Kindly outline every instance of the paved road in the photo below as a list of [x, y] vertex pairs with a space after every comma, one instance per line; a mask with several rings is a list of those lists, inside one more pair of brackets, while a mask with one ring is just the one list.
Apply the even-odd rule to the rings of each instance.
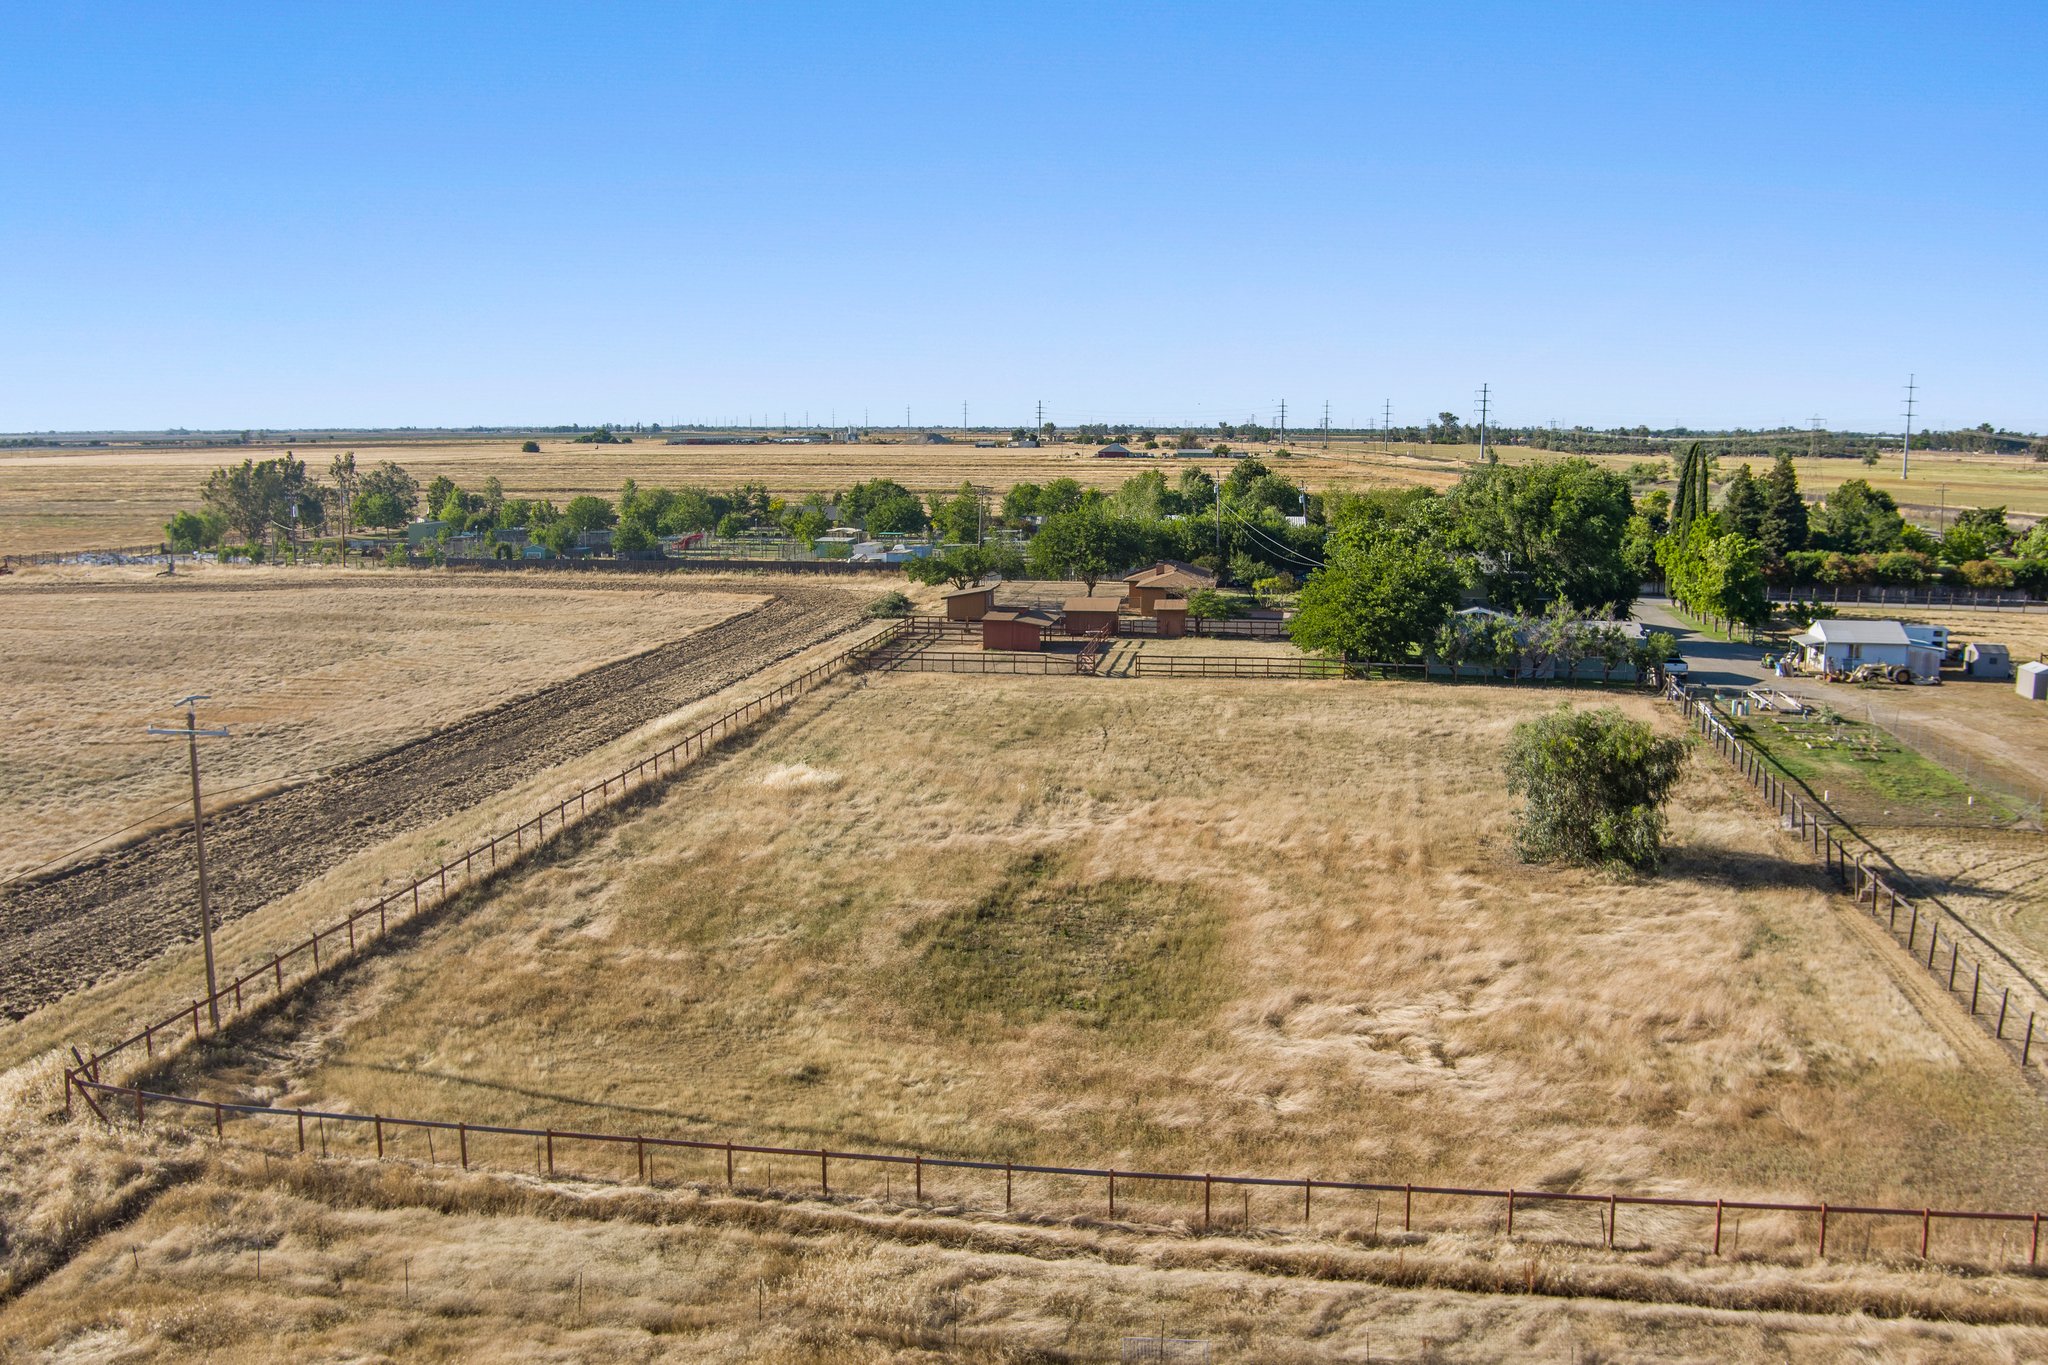
[[1723, 687], [1747, 687], [1767, 682], [1775, 688], [1784, 684], [1762, 665], [1762, 648], [1750, 644], [1724, 642], [1702, 634], [1686, 623], [1671, 610], [1668, 599], [1639, 599], [1634, 608], [1634, 617], [1648, 628], [1666, 630], [1676, 637], [1680, 654], [1689, 664], [1689, 681], [1701, 685]]

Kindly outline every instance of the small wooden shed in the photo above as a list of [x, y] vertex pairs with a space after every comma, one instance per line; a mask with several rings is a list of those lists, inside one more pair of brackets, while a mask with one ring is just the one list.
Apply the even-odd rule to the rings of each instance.
[[981, 616], [982, 646], [985, 650], [997, 650], [1019, 652], [1039, 652], [1043, 646], [1043, 632], [1057, 623], [1050, 613], [1033, 608], [994, 608]]
[[948, 620], [969, 621], [982, 620], [994, 606], [995, 589], [992, 585], [962, 589], [944, 594], [945, 614]]
[[1181, 638], [1187, 634], [1188, 604], [1184, 598], [1162, 598], [1153, 603], [1150, 613], [1157, 622], [1157, 637], [1162, 639]]
[[1067, 633], [1083, 635], [1105, 630], [1115, 633], [1123, 600], [1115, 597], [1083, 597], [1066, 600], [1063, 604], [1063, 625]]

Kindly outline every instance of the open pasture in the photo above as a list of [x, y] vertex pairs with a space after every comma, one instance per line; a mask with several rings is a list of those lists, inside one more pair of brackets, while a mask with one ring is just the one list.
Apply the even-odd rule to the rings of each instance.
[[762, 602], [769, 593], [638, 579], [544, 580], [221, 567], [182, 571], [170, 581], [147, 569], [36, 569], [0, 579], [0, 704], [12, 721], [0, 739], [0, 877], [19, 874], [100, 835], [138, 824], [177, 822], [190, 795], [182, 744], [144, 736], [144, 725], [183, 723], [170, 704], [189, 692], [209, 693], [201, 723], [229, 726], [233, 738], [202, 742], [207, 793], [215, 807], [344, 764], [562, 679], [703, 629]]
[[[1090, 486], [1112, 486], [1140, 470], [1160, 468], [1173, 478], [1183, 462], [1161, 459], [1096, 459], [1093, 446], [1062, 444], [1033, 449], [976, 448], [971, 441], [925, 444], [668, 446], [656, 435], [629, 445], [579, 445], [563, 438], [542, 438], [538, 455], [521, 453], [519, 438], [403, 441], [385, 437], [206, 449], [140, 446], [87, 450], [0, 452], [0, 554], [149, 544], [161, 540], [163, 524], [174, 511], [198, 505], [200, 487], [213, 467], [294, 452], [320, 475], [339, 450], [353, 450], [361, 467], [388, 459], [406, 466], [424, 484], [441, 474], [472, 490], [496, 476], [509, 496], [564, 500], [582, 493], [612, 497], [628, 477], [644, 485], [727, 487], [758, 480], [782, 497], [838, 491], [863, 480], [889, 477], [922, 494], [954, 489], [964, 480], [1000, 493], [1016, 482], [1070, 477]], [[2048, 466], [2021, 458], [1916, 451], [1911, 483], [1900, 481], [1896, 454], [1872, 468], [1850, 459], [1797, 460], [1803, 489], [1814, 497], [1850, 478], [1866, 478], [1890, 491], [1922, 522], [1936, 522], [1944, 484], [1948, 509], [2002, 503], [2027, 516], [2048, 514]], [[1335, 441], [1289, 439], [1290, 459], [1277, 459], [1277, 443], [1245, 447], [1313, 490], [1416, 484], [1446, 489], [1476, 460], [1477, 446]], [[1512, 462], [1555, 457], [1556, 453], [1504, 446], [1500, 458]], [[1594, 460], [1619, 471], [1647, 456], [1599, 455]], [[1192, 462], [1215, 472], [1223, 461]]]
[[[480, 906], [360, 974], [189, 1083], [221, 1098], [498, 1123], [1079, 1164], [1443, 1183], [2025, 1207], [2048, 1175], [2048, 1117], [2002, 1055], [1836, 897], [1715, 764], [1696, 764], [1678, 799], [1671, 866], [1649, 883], [1519, 864], [1498, 759], [1510, 726], [1554, 702], [1538, 692], [1419, 685], [1162, 683], [892, 675], [819, 701], [572, 855], [509, 880]], [[1182, 1188], [1125, 1193], [1139, 1218], [1195, 1218]], [[1334, 1197], [1316, 1213], [1323, 1229], [1370, 1225], [1373, 1203]], [[1801, 1244], [1791, 1221], [1758, 1218], [1743, 1235], [1756, 1251]], [[477, 1160], [533, 1170], [531, 1143], [477, 1141]], [[835, 1175], [835, 1189], [884, 1196], [885, 1174], [857, 1167]], [[716, 1158], [676, 1159], [669, 1179], [716, 1178]], [[743, 1183], [814, 1178], [766, 1163], [740, 1171]], [[576, 1158], [616, 1177], [617, 1156]], [[1669, 725], [1653, 702], [1622, 703]]]

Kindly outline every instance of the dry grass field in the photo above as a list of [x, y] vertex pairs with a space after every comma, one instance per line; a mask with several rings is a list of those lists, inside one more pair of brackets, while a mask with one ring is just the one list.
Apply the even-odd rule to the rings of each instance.
[[[519, 439], [382, 440], [208, 449], [125, 447], [100, 450], [0, 453], [0, 553], [22, 553], [154, 543], [172, 511], [197, 505], [199, 488], [213, 467], [292, 451], [322, 475], [335, 452], [352, 448], [361, 466], [387, 459], [403, 464], [424, 483], [441, 474], [473, 489], [495, 475], [511, 496], [564, 499], [586, 493], [612, 497], [627, 477], [647, 484], [728, 486], [757, 479], [782, 496], [838, 491], [864, 479], [887, 476], [921, 493], [956, 488], [964, 479], [1000, 491], [1019, 481], [1071, 477], [1089, 485], [1110, 486], [1143, 469], [1177, 470], [1174, 460], [1095, 460], [1092, 447], [1067, 444], [1022, 450], [976, 448], [969, 442], [926, 444], [667, 446], [657, 437], [631, 445], [590, 446], [543, 438], [539, 454], [521, 454]], [[1911, 483], [1900, 481], [1896, 454], [1871, 469], [1849, 459], [1798, 460], [1803, 488], [1817, 496], [1848, 478], [1868, 478], [1932, 520], [1945, 484], [1947, 508], [2004, 503], [2020, 514], [2048, 514], [2048, 467], [2023, 458], [1916, 452]], [[1248, 447], [1312, 489], [1411, 484], [1448, 487], [1476, 460], [1477, 447], [1337, 441], [1328, 446], [1291, 439], [1292, 459], [1277, 461], [1273, 445]], [[1545, 452], [1506, 447], [1500, 454], [1510, 462], [1547, 457]], [[1618, 471], [1641, 457], [1609, 454], [1595, 458]]]
[[345, 763], [539, 687], [701, 629], [761, 601], [763, 596], [631, 579], [564, 582], [414, 576], [368, 570], [284, 572], [229, 568], [202, 568], [165, 581], [148, 569], [33, 569], [0, 580], [0, 706], [10, 718], [0, 751], [0, 877], [18, 874], [93, 838], [156, 817], [174, 821], [189, 790], [181, 745], [143, 735], [145, 724], [181, 721], [169, 705], [187, 692], [210, 693], [201, 721], [231, 728], [232, 739], [206, 742], [203, 760], [212, 801], [233, 800]]
[[[280, 1103], [522, 1124], [905, 1149], [1026, 1160], [1443, 1182], [2027, 1206], [2048, 1174], [2048, 1118], [2002, 1056], [1870, 937], [1712, 763], [1698, 764], [1680, 799], [1671, 869], [1649, 884], [1518, 864], [1497, 759], [1509, 726], [1551, 702], [1542, 694], [1402, 685], [1147, 683], [897, 675], [812, 708], [571, 858], [515, 879], [485, 905], [292, 1019], [206, 1085]], [[1761, 1248], [1792, 1234], [1767, 1222], [1744, 1234]], [[1371, 1207], [1331, 1207], [1333, 1224], [1371, 1219]], [[524, 1144], [484, 1159], [530, 1165]]]
[[[1821, 882], [1712, 761], [1696, 763], [1675, 806], [1673, 862], [1650, 882], [1522, 866], [1512, 858], [1497, 756], [1509, 726], [1557, 698], [1502, 688], [887, 676], [839, 687], [390, 956], [375, 958], [178, 1079], [219, 1096], [490, 1121], [1082, 1162], [1477, 1183], [2029, 1207], [2048, 1176], [2048, 1119], [2004, 1058]], [[1728, 1258], [1699, 1257], [1697, 1218], [1631, 1210], [1620, 1250], [1605, 1254], [1585, 1213], [1522, 1213], [1538, 1241], [1501, 1241], [1498, 1214], [1429, 1209], [1414, 1239], [1363, 1199], [1318, 1195], [1313, 1230], [1282, 1192], [1219, 1212], [1220, 1236], [1191, 1242], [1188, 1193], [1135, 1185], [1110, 1222], [1076, 1190], [1018, 1182], [1023, 1222], [1000, 1217], [1000, 1182], [935, 1175], [920, 1208], [895, 1179], [834, 1163], [834, 1199], [726, 1196], [717, 1162], [665, 1157], [654, 1192], [632, 1187], [633, 1159], [562, 1150], [560, 1181], [537, 1178], [531, 1144], [472, 1136], [472, 1175], [406, 1134], [385, 1166], [289, 1158], [289, 1126], [206, 1138], [99, 1136], [26, 1123], [20, 1102], [0, 1103], [0, 1211], [27, 1252], [80, 1228], [76, 1258], [0, 1309], [0, 1353], [52, 1360], [407, 1358], [874, 1360], [1114, 1360], [1123, 1338], [1160, 1332], [1212, 1341], [1220, 1359], [2031, 1359], [2048, 1350], [2048, 1299], [2031, 1278], [1917, 1267], [1914, 1227], [1841, 1224], [1830, 1244], [1851, 1259], [1816, 1263], [1799, 1219], [1732, 1219]], [[803, 1190], [816, 1171], [741, 1157], [738, 1184]], [[1952, 1248], [2024, 1257], [1996, 1234], [1942, 1228]], [[337, 1129], [336, 1156], [368, 1154]], [[1620, 703], [1669, 726], [1650, 701]]]
[[[2048, 1336], [2000, 1284], [1864, 1266], [1820, 1280], [1798, 1301], [1774, 1302], [1768, 1274], [1737, 1267], [1718, 1277], [1659, 1269], [1588, 1273], [1524, 1251], [1427, 1263], [1415, 1248], [1345, 1248], [1294, 1239], [1219, 1237], [1195, 1245], [1182, 1236], [1102, 1227], [1028, 1227], [816, 1204], [761, 1203], [690, 1192], [645, 1197], [512, 1180], [274, 1160], [230, 1153], [0, 1313], [0, 1352], [42, 1361], [504, 1360], [755, 1361], [770, 1365], [957, 1360], [1033, 1362], [1112, 1361], [1159, 1334], [1209, 1344], [1214, 1361], [1729, 1361], [1733, 1360], [2003, 1362], [2041, 1358]], [[1827, 1299], [1852, 1276], [1885, 1300], [1878, 1316], [1829, 1311]], [[1432, 1285], [1457, 1279], [1471, 1287], [1452, 1294]]]

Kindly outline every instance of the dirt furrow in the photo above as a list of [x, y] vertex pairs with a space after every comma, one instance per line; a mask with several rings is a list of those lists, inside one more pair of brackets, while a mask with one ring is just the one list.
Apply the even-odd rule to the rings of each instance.
[[[308, 783], [218, 813], [207, 820], [209, 887], [218, 919], [237, 919], [367, 847], [451, 814], [722, 688], [854, 624], [860, 598], [833, 589], [777, 589], [772, 600], [747, 613], [635, 657], [615, 662], [470, 717]], [[189, 830], [175, 828], [11, 889], [0, 903], [0, 1016], [14, 1018], [195, 937], [196, 878]]]

